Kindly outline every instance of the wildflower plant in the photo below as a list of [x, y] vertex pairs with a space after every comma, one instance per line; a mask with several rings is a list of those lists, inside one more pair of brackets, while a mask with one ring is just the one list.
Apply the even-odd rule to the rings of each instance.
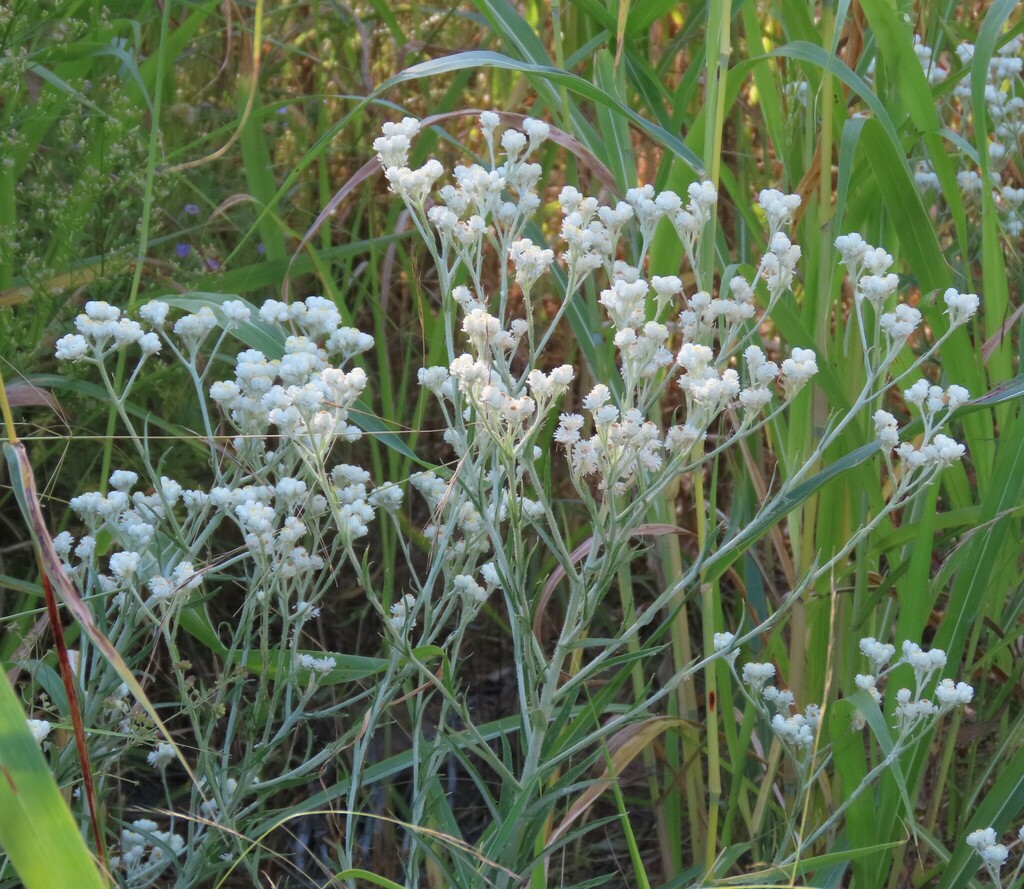
[[[277, 793], [345, 756], [344, 827], [336, 855], [342, 867], [356, 867], [364, 854], [376, 735], [402, 700], [413, 750], [405, 803], [411, 825], [429, 824], [446, 769], [461, 762], [496, 822], [478, 841], [479, 859], [408, 832], [403, 853], [408, 886], [439, 859], [457, 885], [512, 885], [512, 874], [548, 866], [533, 845], [617, 732], [641, 723], [681, 687], [726, 664], [756, 719], [744, 723], [748, 736], [761, 731], [791, 759], [798, 781], [773, 861], [793, 861], [795, 818], [832, 758], [820, 739], [820, 707], [777, 687], [772, 663], [736, 662], [739, 651], [782, 620], [878, 526], [965, 454], [943, 430], [969, 393], [916, 380], [903, 396], [920, 414], [924, 434], [904, 440], [897, 418], [880, 406], [979, 309], [976, 295], [946, 292], [950, 326], [923, 354], [907, 354], [907, 342], [923, 323], [920, 311], [897, 301], [893, 257], [852, 232], [835, 241], [854, 290], [853, 316], [868, 373], [850, 410], [832, 416], [802, 462], [786, 466], [751, 526], [777, 521], [794, 490], [813, 476], [838, 437], [870, 416], [889, 477], [881, 509], [852, 531], [843, 546], [799, 575], [773, 614], [735, 633], [715, 632], [712, 644], [659, 683], [634, 683], [635, 696], [617, 700], [613, 690], [652, 655], [695, 593], [704, 602], [733, 550], [750, 545], [757, 532], [721, 527], [698, 495], [701, 547], [679, 576], [668, 576], [641, 612], [625, 606], [621, 627], [597, 640], [591, 637], [660, 501], [684, 478], [703, 491], [705, 471], [717, 458], [773, 432], [814, 383], [820, 360], [807, 343], [767, 344], [763, 331], [800, 274], [801, 249], [788, 234], [801, 197], [766, 188], [758, 195], [765, 249], [749, 274], [701, 260], [719, 194], [711, 181], [694, 181], [682, 195], [643, 184], [608, 202], [566, 183], [557, 194], [558, 235], [549, 242], [539, 216], [546, 187], [537, 158], [552, 133], [548, 124], [527, 117], [518, 131], [486, 111], [478, 119], [482, 160], [454, 166], [449, 182], [439, 160], [408, 166], [421, 125], [413, 117], [386, 124], [374, 147], [390, 190], [403, 203], [437, 270], [446, 362], [418, 369], [418, 384], [434, 401], [453, 460], [400, 479], [377, 477], [345, 455], [363, 436], [360, 404], [372, 381], [362, 361], [375, 340], [343, 322], [331, 300], [267, 301], [257, 310], [241, 299], [149, 301], [133, 319], [106, 302], [89, 301], [55, 354], [98, 378], [136, 449], [142, 474], [118, 468], [103, 491], [81, 494], [70, 501], [83, 534], [61, 533], [53, 545], [118, 649], [129, 650], [150, 634], [160, 639], [199, 754], [186, 811], [198, 815], [161, 827], [145, 819], [123, 829], [116, 863], [130, 886], [149, 886], [171, 869], [181, 885], [192, 885], [214, 860], [246, 859], [243, 837], [262, 824]], [[196, 393], [209, 486], [190, 487], [165, 475], [146, 433], [125, 406], [145, 368], [167, 360], [182, 366]], [[484, 608], [498, 611], [508, 623], [515, 664], [517, 727], [499, 751], [460, 693], [462, 655]], [[848, 806], [948, 711], [971, 702], [971, 687], [944, 678], [925, 699], [945, 658], [907, 642], [900, 662], [915, 670], [915, 688], [898, 690], [892, 715], [897, 739], [857, 790], [801, 841], [827, 836]], [[132, 745], [161, 777], [171, 812], [183, 805], [171, 782], [174, 750], [138, 719], [118, 678], [90, 651], [83, 668], [98, 691], [87, 719], [113, 732], [93, 752], [111, 764]], [[311, 648], [309, 641], [342, 576], [353, 578], [376, 617], [384, 657], [371, 661]], [[596, 334], [616, 356], [611, 377], [559, 361], [558, 333], [570, 307], [595, 292], [604, 317]], [[567, 589], [554, 638], [538, 633], [538, 564], [552, 564]], [[384, 521], [400, 541], [405, 582], [382, 587], [374, 571], [373, 527]], [[893, 647], [865, 638], [861, 647], [872, 666], [855, 684], [877, 708]], [[648, 255], [658, 230], [674, 232], [686, 262], [677, 275], [647, 275]], [[293, 736], [308, 720], [341, 715], [352, 729], [295, 757]], [[201, 683], [182, 653], [183, 636], [194, 636], [221, 653], [223, 674]], [[588, 545], [577, 549], [551, 487], [564, 477], [584, 518]], [[565, 719], [588, 710], [589, 688], [611, 678], [606, 718], [569, 732]], [[240, 604], [229, 629], [212, 627], [204, 602], [225, 587], [239, 591]], [[409, 500], [425, 515], [423, 555], [415, 553], [407, 530]], [[258, 723], [242, 716], [247, 700], [259, 702]]]

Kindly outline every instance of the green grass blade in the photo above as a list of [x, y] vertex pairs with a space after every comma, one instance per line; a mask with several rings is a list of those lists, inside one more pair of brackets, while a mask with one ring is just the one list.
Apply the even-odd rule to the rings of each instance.
[[60, 886], [78, 889], [105, 889], [109, 885], [101, 876], [38, 746], [28, 729], [25, 716], [4, 671], [0, 671], [0, 812], [0, 843], [26, 889], [55, 889]]
[[[963, 838], [974, 829], [994, 827], [998, 835], [1009, 826], [1016, 826], [1014, 821], [1024, 808], [1024, 749], [1021, 749], [1000, 771], [1000, 776], [972, 817]], [[961, 841], [957, 845], [936, 889], [964, 889], [979, 870], [980, 860], [974, 851]]]

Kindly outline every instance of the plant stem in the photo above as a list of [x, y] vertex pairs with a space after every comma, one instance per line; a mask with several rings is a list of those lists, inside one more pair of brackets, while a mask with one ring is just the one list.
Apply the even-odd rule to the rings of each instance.
[[[713, 124], [707, 127], [705, 135], [704, 162], [713, 184], [718, 188], [720, 178], [725, 107], [725, 82], [728, 72], [731, 43], [732, 0], [708, 5], [707, 59], [714, 59], [713, 66], [707, 72], [706, 105], [713, 110]], [[708, 821], [704, 857], [706, 872], [712, 872], [717, 852], [718, 817], [722, 790], [719, 742], [716, 676], [717, 664], [712, 661], [705, 670], [706, 724], [708, 751]], [[715, 616], [720, 608], [717, 584], [701, 584], [701, 590], [704, 656], [714, 650]], [[717, 225], [717, 206], [700, 240], [701, 278], [709, 290], [713, 287]], [[704, 553], [707, 533], [702, 472], [699, 468], [695, 475], [695, 502], [699, 550]]]

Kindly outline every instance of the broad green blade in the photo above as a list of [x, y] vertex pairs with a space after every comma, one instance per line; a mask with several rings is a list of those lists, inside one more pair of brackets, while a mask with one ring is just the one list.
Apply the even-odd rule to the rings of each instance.
[[26, 724], [26, 717], [4, 671], [0, 670], [0, 843], [26, 889], [56, 889], [61, 886], [79, 889], [105, 889], [109, 885], [101, 876], [39, 748]]

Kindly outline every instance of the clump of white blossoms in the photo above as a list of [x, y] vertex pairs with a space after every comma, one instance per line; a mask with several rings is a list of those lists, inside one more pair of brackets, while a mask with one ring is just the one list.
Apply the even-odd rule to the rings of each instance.
[[[92, 571], [102, 589], [117, 593], [113, 601], [120, 608], [128, 594], [136, 597], [148, 612], [185, 602], [203, 582], [203, 572], [197, 565], [211, 529], [224, 521], [236, 525], [256, 574], [288, 613], [288, 602], [300, 601], [309, 578], [325, 568], [319, 523], [332, 520], [343, 550], [367, 535], [379, 507], [392, 510], [401, 504], [401, 489], [395, 485], [372, 488], [369, 474], [360, 467], [330, 462], [336, 443], [357, 441], [363, 432], [349, 420], [352, 407], [367, 386], [364, 370], [345, 366], [372, 346], [373, 338], [343, 323], [336, 306], [321, 296], [291, 303], [267, 300], [257, 314], [259, 322], [279, 336], [281, 355], [272, 357], [252, 348], [237, 354], [234, 378], [207, 384], [197, 372], [196, 355], [217, 326], [222, 328], [220, 339], [243, 323], [256, 321], [250, 307], [241, 300], [226, 300], [214, 309], [206, 306], [169, 324], [170, 305], [151, 301], [139, 313], [154, 329], [146, 332], [139, 322], [129, 322], [106, 304], [89, 303], [76, 324], [87, 347], [61, 340], [57, 348], [58, 357], [96, 363], [109, 390], [113, 384], [103, 365], [111, 350], [138, 342], [145, 357], [165, 347], [190, 369], [197, 384], [208, 385], [209, 396], [235, 431], [235, 460], [227, 470], [217, 460], [213, 467], [218, 483], [206, 490], [188, 489], [164, 476], [147, 480], [154, 493], [136, 490], [138, 473], [117, 469], [109, 479], [111, 491], [81, 494], [70, 502], [90, 533], [77, 542], [66, 532], [55, 539], [56, 550], [83, 582]], [[107, 556], [105, 574], [95, 560], [95, 539], [102, 532], [108, 532], [123, 549]], [[318, 673], [330, 672], [329, 660], [297, 655], [297, 666]], [[115, 398], [121, 405], [135, 378]], [[167, 547], [166, 539], [179, 541], [179, 547]], [[300, 623], [309, 615], [301, 611], [295, 614]], [[152, 338], [159, 348], [145, 346]], [[69, 564], [72, 551], [78, 564]]]
[[157, 823], [149, 819], [138, 819], [121, 831], [119, 854], [111, 857], [111, 866], [120, 871], [129, 889], [144, 889], [155, 884], [173, 861], [184, 853], [186, 844], [183, 837], [170, 831], [160, 831]]
[[[940, 679], [933, 689], [934, 700], [925, 696], [936, 674], [947, 665], [947, 656], [943, 650], [935, 648], [926, 651], [909, 639], [902, 643], [902, 656], [894, 662], [895, 646], [880, 642], [871, 636], [860, 639], [859, 647], [862, 654], [870, 662], [871, 672], [855, 676], [856, 688], [868, 693], [879, 706], [883, 702], [878, 683], [891, 672], [902, 665], [908, 665], [914, 671], [915, 689], [901, 688], [896, 691], [893, 714], [898, 732], [898, 740], [904, 742], [917, 730], [956, 708], [968, 705], [973, 700], [974, 690], [969, 684], [948, 678]], [[855, 727], [862, 728], [865, 723], [861, 714]]]
[[[908, 640], [902, 646], [903, 656], [893, 664], [896, 647], [867, 636], [860, 640], [860, 650], [870, 663], [870, 672], [856, 675], [852, 698], [854, 704], [852, 730], [859, 731], [865, 728], [874, 711], [885, 707], [883, 694], [877, 686], [891, 671], [902, 665], [909, 665], [915, 674], [915, 691], [902, 687], [895, 694], [890, 713], [897, 729], [894, 741], [880, 749], [877, 763], [846, 796], [842, 804], [821, 824], [803, 838], [803, 843], [811, 843], [828, 832], [855, 799], [868, 790], [876, 780], [945, 715], [971, 703], [974, 692], [970, 685], [947, 678], [941, 679], [933, 688], [934, 701], [925, 696], [935, 675], [946, 666], [946, 654], [938, 649], [926, 651]], [[773, 663], [750, 661], [737, 670], [736, 663], [741, 643], [757, 635], [751, 632], [739, 640], [733, 633], [714, 633], [714, 652], [707, 660], [724, 659], [748, 705], [770, 729], [773, 740], [794, 764], [797, 780], [796, 793], [791, 802], [793, 812], [799, 812], [816, 780], [832, 761], [833, 753], [827, 731], [823, 736], [820, 729], [825, 714], [821, 705], [812, 702], [799, 710], [794, 693], [775, 684], [777, 669]], [[775, 862], [788, 865], [798, 852], [785, 859], [781, 857], [787, 846], [784, 842]], [[869, 703], [857, 699], [856, 694], [868, 695]]]
[[[436, 516], [424, 534], [444, 554], [446, 587], [459, 590], [468, 608], [484, 597], [456, 578], [474, 576], [508, 536], [502, 523], [522, 519], [540, 535], [550, 534], [551, 519], [537, 463], [546, 452], [545, 433], [553, 416], [559, 417], [552, 437], [564, 454], [573, 484], [596, 517], [600, 500], [652, 492], [700, 461], [708, 430], [728, 412], [739, 409], [744, 435], [764, 426], [803, 389], [819, 369], [812, 349], [796, 348], [776, 364], [757, 345], [757, 291], [767, 293], [767, 310], [792, 287], [801, 253], [784, 232], [801, 198], [768, 189], [759, 199], [769, 227], [767, 247], [751, 280], [735, 274], [716, 295], [700, 277], [697, 251], [719, 197], [711, 181], [694, 181], [683, 195], [642, 185], [627, 190], [622, 200], [606, 204], [568, 184], [557, 195], [562, 217], [557, 245], [541, 243], [533, 218], [540, 205], [540, 167], [531, 157], [551, 133], [548, 124], [529, 118], [498, 136], [499, 116], [486, 111], [478, 120], [489, 164], [455, 165], [449, 183], [436, 159], [412, 170], [407, 161], [420, 124], [411, 118], [387, 124], [374, 146], [389, 186], [405, 203], [439, 270], [449, 363], [419, 370], [419, 382], [436, 398], [448, 426], [444, 438], [462, 462], [454, 477], [428, 472], [412, 479]], [[548, 361], [545, 349], [574, 299], [596, 274], [604, 281], [598, 300], [606, 313], [608, 335], [618, 355], [616, 380], [599, 380], [579, 401], [579, 410], [565, 409], [578, 373], [572, 366]], [[647, 251], [661, 223], [676, 232], [696, 280], [692, 292], [677, 275], [645, 275]], [[664, 424], [659, 404], [672, 386], [680, 393], [686, 408], [673, 424]], [[501, 284], [491, 291], [482, 273], [487, 261], [497, 264]], [[538, 296], [557, 293], [554, 311], [541, 312]], [[511, 569], [498, 557], [495, 569], [507, 577]], [[396, 627], [406, 619], [402, 609], [389, 619]], [[520, 312], [512, 312], [514, 291], [521, 293]], [[497, 458], [502, 473], [485, 468]]]
[[48, 738], [52, 730], [52, 725], [48, 720], [27, 719], [26, 724], [35, 742], [40, 745]]
[[[973, 141], [977, 118], [983, 115], [986, 119], [986, 130], [992, 138], [984, 143], [989, 169], [988, 189], [998, 213], [996, 217], [1009, 237], [1017, 238], [1024, 234], [1024, 220], [1021, 216], [1021, 208], [1024, 203], [1024, 190], [1003, 181], [1021, 161], [1021, 138], [1024, 133], [1024, 84], [1022, 80], [1024, 39], [1018, 34], [1002, 43], [990, 59], [985, 74], [981, 107], [975, 107], [971, 76], [976, 46], [965, 41], [954, 47], [945, 64], [940, 63], [931, 47], [926, 46], [919, 36], [915, 36], [915, 44], [922, 67], [933, 84], [951, 76], [955, 84], [939, 108], [946, 113], [944, 122], [967, 140]], [[966, 166], [956, 173], [956, 183], [967, 211], [980, 214], [985, 196], [986, 184], [979, 169], [973, 169], [980, 159], [963, 154], [962, 161]], [[920, 160], [916, 167], [915, 180], [924, 197], [934, 200], [940, 211], [944, 209], [943, 185], [927, 160]]]
[[[124, 644], [155, 634], [172, 654], [182, 628], [224, 655], [225, 677], [260, 683], [281, 709], [253, 748], [269, 761], [274, 745], [285, 745], [317, 690], [348, 675], [349, 656], [303, 648], [343, 570], [355, 577], [374, 611], [385, 654], [377, 678], [351, 700], [371, 699], [358, 735], [343, 739], [355, 762], [367, 762], [375, 726], [407, 679], [430, 681], [442, 700], [438, 726], [468, 721], [462, 703], [446, 698], [421, 659], [440, 650], [455, 668], [464, 635], [492, 598], [504, 605], [516, 651], [524, 759], [536, 772], [516, 777], [522, 787], [535, 786], [555, 705], [567, 706], [603, 665], [691, 587], [728, 533], [707, 510], [709, 545], [614, 638], [589, 646], [568, 680], [567, 659], [575, 657], [614, 581], [614, 564], [642, 533], [653, 506], [684, 473], [699, 481], [708, 461], [773, 424], [812, 388], [822, 358], [808, 345], [763, 341], [764, 320], [799, 285], [801, 249], [788, 234], [801, 197], [765, 188], [757, 197], [765, 225], [756, 266], [740, 275], [715, 266], [711, 240], [719, 193], [711, 181], [695, 180], [680, 194], [641, 183], [613, 201], [564, 185], [557, 197], [558, 221], [540, 226], [543, 167], [536, 160], [552, 129], [530, 117], [499, 133], [503, 117], [487, 111], [478, 118], [486, 163], [409, 165], [420, 123], [411, 118], [385, 125], [374, 145], [390, 191], [403, 201], [438, 270], [444, 357], [416, 374], [440, 412], [450, 464], [428, 467], [407, 479], [428, 513], [414, 560], [402, 511], [405, 480], [379, 480], [341, 453], [363, 437], [362, 411], [370, 380], [361, 363], [374, 338], [346, 324], [330, 299], [267, 300], [258, 309], [239, 299], [150, 301], [132, 320], [105, 303], [88, 302], [73, 333], [57, 342], [57, 358], [95, 367], [139, 459], [139, 472], [116, 468], [106, 490], [82, 493], [70, 502], [81, 527], [52, 541], [59, 558]], [[898, 419], [880, 408], [873, 418], [889, 471], [901, 470], [875, 526], [964, 450], [940, 431], [970, 395], [960, 386], [902, 380], [932, 354], [943, 338], [894, 380], [891, 367], [923, 322], [918, 308], [895, 303], [900, 286], [892, 255], [852, 233], [836, 241], [854, 285], [854, 306], [870, 372], [867, 386], [848, 414], [833, 419], [804, 463], [785, 468], [764, 509], [779, 505], [860, 412], [873, 410], [891, 386], [905, 385], [904, 399], [920, 413], [925, 435], [915, 446], [902, 440]], [[188, 487], [171, 477], [128, 410], [128, 397], [145, 363], [177, 362], [195, 387], [207, 481]], [[819, 745], [820, 712], [777, 684], [773, 663], [745, 663], [739, 685], [806, 784], [830, 752]], [[893, 712], [904, 747], [924, 724], [971, 700], [971, 687], [938, 677], [945, 658], [907, 644], [901, 661], [915, 669], [916, 689], [898, 691]], [[110, 736], [146, 746], [146, 761], [165, 778], [175, 750], [139, 728], [128, 690], [118, 678], [97, 691]], [[212, 764], [191, 797], [197, 812], [228, 827], [258, 783], [255, 767], [228, 778]], [[138, 886], [177, 855], [176, 839], [139, 822], [123, 841], [120, 865]], [[538, 555], [557, 564], [569, 591], [554, 643], [534, 636]], [[390, 520], [409, 570], [403, 587], [384, 586], [371, 570], [371, 528]], [[594, 541], [585, 555], [566, 534], [551, 463], [564, 467]], [[674, 274], [654, 275], [647, 256], [658, 233], [676, 236], [687, 262]], [[855, 681], [878, 704], [893, 647], [865, 639], [871, 669]], [[850, 552], [874, 525], [865, 524], [841, 551], [797, 580], [778, 616]], [[209, 621], [205, 602], [233, 584], [240, 592], [237, 614], [217, 627]], [[946, 292], [950, 330], [967, 323], [979, 307], [976, 295]], [[568, 364], [559, 329], [570, 318], [591, 367]], [[743, 639], [715, 633], [713, 652], [735, 671]], [[329, 746], [290, 773], [289, 783], [345, 749]], [[137, 358], [126, 383], [107, 366], [125, 355]], [[189, 710], [198, 750], [211, 748], [211, 736]], [[357, 774], [350, 783], [348, 810], [358, 811], [364, 789]], [[222, 349], [235, 338], [244, 344], [226, 365]], [[571, 311], [595, 294], [593, 318]], [[357, 832], [349, 823], [345, 843], [350, 861]], [[430, 797], [416, 785], [413, 800]]]
[[[983, 866], [996, 887], [1017, 886], [1019, 877], [1024, 869], [1024, 857], [1020, 858], [1009, 880], [1004, 882], [1001, 871], [1009, 856], [1010, 849], [1000, 841], [999, 835], [993, 827], [973, 830], [964, 841], [981, 860]], [[1024, 842], [1024, 826], [1018, 830], [1016, 837], [1019, 841]]]

